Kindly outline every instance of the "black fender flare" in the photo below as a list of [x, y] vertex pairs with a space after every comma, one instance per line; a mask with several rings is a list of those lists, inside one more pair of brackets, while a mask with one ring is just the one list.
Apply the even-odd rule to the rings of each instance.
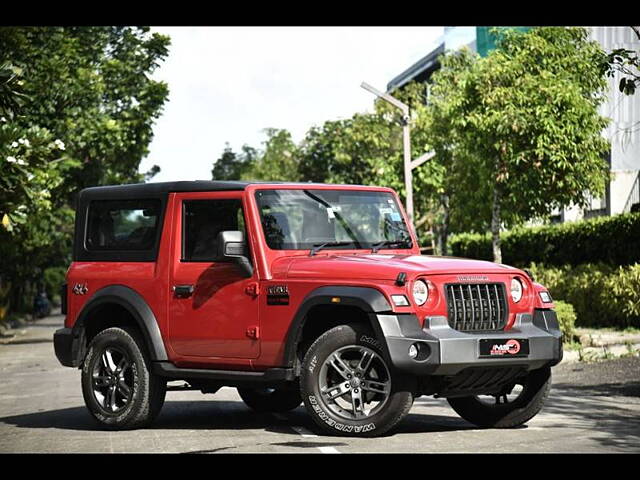
[[[141, 295], [129, 287], [122, 285], [110, 285], [97, 291], [83, 307], [78, 316], [73, 328], [73, 336], [76, 340], [84, 337], [85, 321], [95, 308], [105, 304], [116, 304], [127, 310], [134, 319], [143, 336], [152, 361], [167, 361], [168, 357], [157, 321], [153, 312]], [[80, 347], [78, 354], [83, 355]]]
[[382, 344], [384, 353], [388, 355], [384, 334], [377, 318], [378, 313], [392, 312], [392, 308], [382, 292], [372, 287], [330, 286], [316, 288], [306, 296], [300, 305], [292, 321], [287, 333], [284, 354], [284, 362], [287, 367], [294, 367], [296, 364], [297, 348], [300, 341], [307, 314], [314, 307], [320, 305], [337, 305], [330, 300], [335, 297], [340, 297], [340, 306], [354, 306], [359, 308], [367, 314], [376, 336]]

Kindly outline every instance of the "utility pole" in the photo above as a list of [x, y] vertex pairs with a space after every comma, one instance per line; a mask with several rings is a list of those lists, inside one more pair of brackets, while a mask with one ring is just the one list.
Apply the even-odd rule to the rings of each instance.
[[361, 87], [398, 108], [402, 111], [403, 140], [404, 174], [406, 197], [406, 211], [413, 229], [415, 232], [414, 221], [413, 195], [412, 180], [412, 170], [435, 156], [435, 152], [430, 152], [426, 153], [412, 161], [411, 156], [410, 131], [410, 111], [409, 106], [389, 94], [379, 91], [365, 82], [362, 82]]

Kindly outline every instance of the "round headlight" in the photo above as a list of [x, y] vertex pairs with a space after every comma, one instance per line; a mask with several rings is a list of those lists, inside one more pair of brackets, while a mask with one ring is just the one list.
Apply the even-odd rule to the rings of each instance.
[[520, 280], [516, 278], [513, 278], [511, 284], [511, 294], [512, 300], [516, 303], [517, 303], [521, 300], [523, 292], [523, 286]]
[[427, 301], [429, 293], [428, 287], [425, 282], [421, 281], [422, 280], [418, 280], [414, 282], [412, 292], [414, 301], [418, 305], [423, 305]]

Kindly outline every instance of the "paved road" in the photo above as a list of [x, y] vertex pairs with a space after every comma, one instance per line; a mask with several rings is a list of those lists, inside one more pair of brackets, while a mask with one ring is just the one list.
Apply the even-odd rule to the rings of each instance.
[[563, 364], [554, 368], [554, 388], [550, 399], [542, 412], [524, 427], [512, 430], [479, 430], [458, 417], [444, 401], [426, 397], [419, 398], [395, 435], [376, 439], [355, 439], [314, 435], [314, 428], [303, 407], [285, 415], [257, 414], [245, 407], [234, 389], [224, 388], [214, 395], [204, 395], [198, 392], [168, 392], [165, 405], [155, 424], [149, 429], [124, 432], [99, 431], [84, 406], [79, 383], [80, 371], [59, 366], [53, 352], [52, 333], [62, 322], [61, 316], [42, 319], [10, 344], [0, 347], [0, 452], [196, 452], [200, 453], [269, 452], [307, 453], [406, 452], [640, 452], [640, 358], [623, 359], [597, 364]]

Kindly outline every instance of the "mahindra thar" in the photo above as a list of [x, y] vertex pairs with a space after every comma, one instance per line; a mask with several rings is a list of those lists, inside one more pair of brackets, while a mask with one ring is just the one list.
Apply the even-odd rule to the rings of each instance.
[[159, 414], [168, 390], [191, 389], [213, 394], [223, 386], [235, 387], [248, 407], [258, 412], [285, 412], [304, 404], [319, 429], [330, 434], [373, 437], [392, 430], [409, 411], [415, 398], [424, 395], [443, 397], [462, 418], [482, 428], [509, 428], [524, 424], [540, 411], [551, 386], [551, 368], [563, 358], [560, 329], [549, 292], [521, 269], [484, 261], [421, 255], [416, 237], [396, 193], [389, 188], [345, 185], [203, 181], [190, 181], [86, 188], [78, 194], [73, 259], [62, 292], [65, 326], [54, 334], [55, 354], [62, 365], [80, 369], [82, 394], [90, 414], [105, 428], [128, 429], [146, 426]]

